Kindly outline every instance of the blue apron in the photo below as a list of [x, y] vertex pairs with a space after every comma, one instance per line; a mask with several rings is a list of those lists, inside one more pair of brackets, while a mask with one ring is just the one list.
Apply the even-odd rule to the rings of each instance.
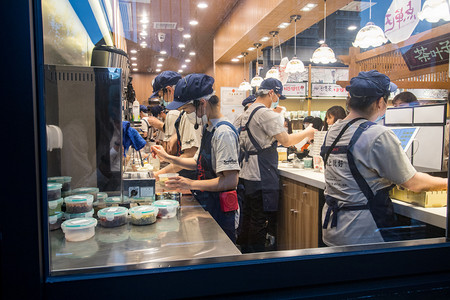
[[[210, 213], [215, 220], [231, 240], [234, 242], [236, 241], [235, 216], [236, 211], [232, 211], [226, 212], [222, 211], [220, 203], [220, 192], [196, 191], [192, 191], [193, 195], [203, 208]], [[211, 152], [212, 147], [211, 142], [212, 138], [214, 135], [216, 128], [222, 125], [228, 125], [237, 134], [235, 127], [230, 123], [226, 121], [221, 121], [215, 126], [211, 132], [207, 130], [207, 126], [204, 127], [200, 150], [197, 162], [197, 180], [206, 180], [216, 178], [217, 176], [212, 167]]]
[[[177, 143], [176, 156], [180, 156], [185, 152], [181, 150], [182, 147], [180, 129], [179, 131], [180, 123], [181, 119], [185, 111], [181, 111], [181, 112], [174, 124], [175, 130], [176, 128], [177, 139]], [[179, 175], [190, 179], [196, 179], [196, 171], [192, 170], [184, 170], [184, 169], [179, 171]]]
[[259, 106], [252, 111], [245, 126], [242, 128], [241, 132], [247, 132], [249, 138], [256, 151], [251, 151], [247, 149], [242, 149], [240, 161], [244, 160], [248, 161], [249, 156], [257, 155], [259, 169], [260, 171], [260, 176], [261, 180], [257, 182], [255, 181], [246, 181], [245, 192], [247, 194], [252, 194], [260, 190], [262, 191], [263, 207], [264, 211], [278, 211], [279, 193], [279, 178], [278, 163], [277, 140], [270, 146], [264, 149], [260, 146], [251, 133], [249, 128], [249, 124], [255, 113], [260, 109], [265, 107], [263, 106]]
[[325, 146], [326, 141], [326, 137], [323, 145], [321, 149], [321, 156], [323, 156], [325, 168], [327, 165], [327, 161], [330, 154], [342, 154], [346, 153], [349, 167], [353, 177], [362, 192], [368, 200], [366, 205], [347, 205], [339, 206], [339, 200], [327, 194], [325, 198], [328, 208], [323, 223], [323, 229], [327, 229], [331, 217], [331, 227], [338, 227], [337, 216], [338, 213], [345, 213], [345, 211], [358, 210], [369, 210], [384, 241], [391, 241], [399, 239], [395, 224], [395, 216], [391, 199], [389, 197], [389, 192], [394, 185], [379, 190], [374, 194], [369, 185], [357, 168], [355, 162], [354, 157], [351, 150], [360, 137], [362, 133], [376, 123], [367, 121], [359, 125], [347, 146], [336, 146], [337, 142], [348, 127], [361, 118], [358, 118], [351, 121], [345, 126], [331, 146]]

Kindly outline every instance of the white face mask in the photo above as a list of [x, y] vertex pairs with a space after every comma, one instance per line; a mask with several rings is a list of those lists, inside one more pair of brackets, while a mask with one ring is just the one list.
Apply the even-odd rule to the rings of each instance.
[[194, 111], [190, 113], [187, 113], [186, 115], [190, 123], [192, 123], [194, 126], [197, 122], [198, 123], [196, 115], [196, 112]]

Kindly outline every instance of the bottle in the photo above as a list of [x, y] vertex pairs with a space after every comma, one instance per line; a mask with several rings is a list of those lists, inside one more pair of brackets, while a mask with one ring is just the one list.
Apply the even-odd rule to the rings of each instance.
[[133, 103], [132, 109], [133, 115], [133, 121], [135, 122], [140, 120], [140, 105], [136, 98]]

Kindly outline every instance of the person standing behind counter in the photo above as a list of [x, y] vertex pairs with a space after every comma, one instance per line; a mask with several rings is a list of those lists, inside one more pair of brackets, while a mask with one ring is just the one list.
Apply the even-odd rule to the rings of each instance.
[[389, 128], [373, 123], [377, 118], [384, 115], [386, 110], [388, 97], [393, 90], [388, 76], [373, 70], [368, 72], [360, 72], [358, 76], [351, 79], [350, 84], [346, 88], [350, 95], [348, 104], [350, 111], [349, 115], [343, 120], [339, 120], [329, 129], [323, 145], [321, 153], [325, 163], [325, 196], [326, 202], [322, 210], [323, 232], [323, 242], [329, 246], [338, 246], [368, 243], [376, 243], [400, 239], [396, 234], [395, 219], [392, 202], [389, 197], [389, 190], [396, 184], [415, 192], [419, 192], [427, 190], [442, 190], [447, 188], [447, 179], [434, 177], [424, 173], [417, 172], [411, 164], [395, 134]]
[[233, 125], [220, 112], [219, 98], [213, 94], [213, 78], [204, 74], [190, 74], [178, 83], [175, 90], [175, 101], [168, 105], [168, 109], [184, 109], [192, 125], [203, 125], [203, 131], [200, 148], [194, 158], [184, 158], [167, 154], [161, 146], [153, 146], [152, 151], [162, 160], [171, 163], [172, 170], [177, 171], [182, 169], [197, 170], [197, 180], [193, 180], [180, 176], [168, 180], [165, 185], [170, 188], [185, 190], [192, 190], [196, 199], [211, 215], [232, 241], [236, 242], [236, 231], [239, 217], [238, 212], [238, 200], [236, 190], [239, 174], [238, 152], [239, 148], [238, 135]]
[[311, 126], [298, 133], [288, 134], [284, 127], [284, 119], [280, 118], [280, 114], [275, 112], [270, 108], [277, 106], [279, 99], [286, 99], [282, 94], [283, 88], [282, 84], [278, 79], [270, 78], [263, 81], [256, 95], [256, 100], [244, 113], [239, 126], [243, 128], [240, 135], [241, 156], [243, 153], [240, 176], [245, 188], [245, 195], [243, 207], [243, 223], [238, 242], [243, 253], [264, 251], [267, 231], [266, 221], [275, 229], [275, 213], [278, 209], [279, 183], [277, 141], [286, 147], [297, 144], [306, 137], [313, 138], [315, 129]]

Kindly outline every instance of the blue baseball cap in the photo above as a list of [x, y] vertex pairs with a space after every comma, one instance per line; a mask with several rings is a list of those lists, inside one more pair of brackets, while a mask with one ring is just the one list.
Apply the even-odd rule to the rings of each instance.
[[140, 105], [140, 111], [141, 111], [145, 113], [149, 112], [148, 111], [148, 108], [146, 106], [142, 105]]
[[186, 104], [190, 101], [198, 99], [202, 97], [210, 95], [214, 92], [213, 87], [214, 82], [214, 78], [205, 74], [198, 74], [194, 73], [188, 75], [178, 82], [175, 88], [174, 97], [174, 101], [173, 101], [167, 105], [167, 109], [172, 110], [177, 109]]
[[254, 95], [250, 95], [250, 96], [243, 100], [242, 104], [244, 107], [249, 104], [254, 102], [256, 100], [256, 96]]
[[150, 97], [149, 99], [150, 99], [156, 96], [160, 90], [168, 86], [172, 86], [177, 84], [178, 82], [182, 77], [179, 73], [172, 71], [164, 71], [158, 75], [154, 80], [153, 85], [153, 93]]
[[158, 105], [156, 106], [154, 106], [150, 108], [150, 110], [153, 116], [156, 117], [164, 110], [162, 106]]
[[397, 90], [397, 86], [391, 82], [389, 77], [384, 74], [382, 74], [375, 70], [364, 72], [360, 72], [357, 77], [353, 77], [350, 81], [350, 85], [346, 86], [346, 90], [349, 92], [352, 97], [376, 97], [378, 98], [389, 94]]
[[261, 89], [268, 90], [273, 90], [275, 93], [280, 95], [278, 99], [283, 100], [287, 98], [283, 95], [282, 94], [283, 90], [283, 86], [280, 80], [273, 78], [269, 78], [262, 81], [262, 82], [259, 88], [260, 91]]

